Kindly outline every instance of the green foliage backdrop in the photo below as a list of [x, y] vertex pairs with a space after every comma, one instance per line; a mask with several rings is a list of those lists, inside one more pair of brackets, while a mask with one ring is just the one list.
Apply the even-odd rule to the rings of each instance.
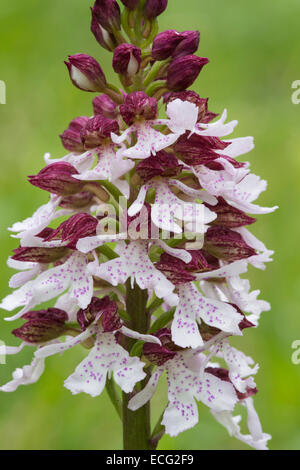
[[[160, 19], [161, 29], [201, 29], [200, 55], [209, 57], [211, 62], [202, 73], [196, 84], [196, 90], [203, 97], [209, 96], [212, 110], [220, 112], [227, 106], [230, 119], [238, 119], [240, 124], [234, 136], [255, 135], [256, 149], [249, 155], [253, 171], [269, 180], [269, 189], [259, 200], [264, 205], [281, 205], [275, 214], [260, 217], [254, 233], [276, 251], [274, 263], [264, 272], [251, 271], [252, 287], [262, 289], [262, 297], [272, 302], [272, 311], [263, 315], [259, 329], [245, 332], [245, 337], [235, 343], [261, 363], [257, 381], [259, 392], [256, 403], [265, 431], [272, 434], [271, 449], [300, 449], [300, 367], [291, 363], [291, 343], [300, 336], [299, 296], [300, 288], [299, 266], [300, 262], [299, 247], [300, 106], [291, 103], [291, 83], [300, 78], [299, 47], [299, 26], [300, 4], [298, 0], [254, 0], [250, 2], [213, 0], [207, 2], [199, 0], [170, 0], [167, 12]], [[7, 281], [11, 273], [5, 262], [16, 241], [10, 237], [5, 227], [30, 215], [46, 198], [42, 192], [26, 183], [26, 177], [42, 168], [44, 151], [57, 157], [65, 154], [57, 136], [74, 116], [85, 114], [90, 116], [92, 95], [78, 91], [70, 83], [63, 61], [67, 55], [79, 52], [89, 53], [99, 59], [110, 80], [110, 55], [99, 47], [89, 31], [91, 1], [84, 0], [54, 0], [47, 2], [36, 0], [8, 0], [0, 5], [0, 78], [7, 84], [7, 105], [0, 105], [0, 128], [1, 142], [0, 203], [0, 297], [8, 293]], [[85, 353], [79, 349], [47, 360], [47, 370], [38, 384], [22, 387], [14, 394], [0, 394], [0, 449], [121, 449], [121, 427], [106, 395], [93, 399], [83, 394], [73, 397], [63, 386], [63, 381], [74, 369]], [[204, 407], [200, 407], [199, 425], [175, 439], [164, 437], [160, 444], [160, 449], [245, 449], [244, 445], [230, 438]], [[8, 358], [6, 365], [0, 365], [0, 384], [9, 379], [14, 368], [30, 361], [31, 351], [27, 350], [17, 356]], [[18, 343], [10, 334], [11, 325], [4, 321], [1, 311], [0, 338], [10, 344]], [[163, 387], [155, 403], [157, 415], [165, 396]]]

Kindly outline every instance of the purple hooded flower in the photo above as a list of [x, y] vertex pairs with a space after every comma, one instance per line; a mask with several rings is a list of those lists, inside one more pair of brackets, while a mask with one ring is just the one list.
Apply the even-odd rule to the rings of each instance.
[[155, 156], [151, 156], [144, 160], [139, 163], [136, 168], [136, 171], [145, 183], [156, 176], [173, 177], [177, 177], [181, 173], [183, 166], [179, 162], [175, 155], [164, 151], [159, 151]]
[[81, 135], [82, 140], [85, 149], [92, 149], [97, 147], [102, 144], [105, 139], [110, 138], [111, 132], [118, 133], [119, 129], [119, 126], [116, 120], [111, 119], [107, 118], [102, 115], [97, 115], [90, 119], [86, 125], [82, 130]]
[[125, 101], [120, 107], [120, 111], [123, 118], [127, 125], [131, 125], [138, 118], [142, 118], [147, 120], [151, 120], [156, 118], [157, 114], [157, 101], [153, 98], [149, 97], [147, 94], [142, 91], [138, 91], [129, 94], [126, 96]]
[[205, 204], [209, 209], [214, 211], [217, 215], [217, 219], [213, 223], [224, 226], [231, 229], [241, 227], [252, 224], [256, 221], [256, 219], [247, 215], [246, 213], [234, 207], [229, 204], [220, 196], [216, 205], [212, 206], [206, 203]]
[[13, 250], [14, 252], [12, 259], [19, 261], [27, 262], [31, 262], [44, 264], [48, 264], [57, 261], [66, 255], [69, 250], [65, 247], [20, 247]]
[[80, 116], [82, 117], [78, 117], [71, 121], [68, 127], [60, 136], [63, 145], [68, 151], [80, 153], [84, 151], [84, 146], [83, 146], [80, 133], [87, 123], [89, 118], [85, 116]]
[[67, 247], [69, 248], [76, 249], [76, 245], [79, 239], [87, 237], [96, 235], [96, 228], [98, 224], [98, 220], [90, 215], [85, 213], [77, 213], [72, 216], [68, 219], [60, 224], [58, 228], [54, 230], [48, 235], [44, 239], [44, 241], [59, 240], [63, 242], [67, 242]]
[[54, 308], [49, 308], [48, 310], [30, 311], [21, 317], [26, 320], [25, 324], [11, 332], [17, 337], [28, 343], [40, 343], [52, 340], [62, 335], [67, 329], [65, 322], [68, 320], [68, 316], [66, 312], [60, 309]]
[[214, 256], [228, 262], [231, 262], [253, 256], [256, 254], [256, 251], [245, 242], [240, 234], [226, 227], [219, 226], [215, 225], [215, 226], [209, 228], [205, 235], [205, 240], [204, 249], [205, 249]]
[[73, 178], [73, 175], [77, 175], [78, 171], [71, 164], [67, 162], [62, 161], [50, 164], [45, 167], [36, 175], [32, 175], [28, 177], [29, 181], [31, 184], [49, 192], [55, 194], [62, 196], [68, 196], [80, 192], [84, 186], [84, 182], [80, 181], [77, 179]]
[[198, 107], [198, 122], [204, 123], [208, 123], [212, 120], [218, 116], [218, 114], [210, 112], [208, 109], [208, 98], [202, 98], [194, 91], [189, 90], [187, 91], [176, 92], [170, 93], [166, 93], [164, 96], [164, 102], [168, 104], [169, 103], [177, 99], [184, 101], [188, 101], [194, 104]]

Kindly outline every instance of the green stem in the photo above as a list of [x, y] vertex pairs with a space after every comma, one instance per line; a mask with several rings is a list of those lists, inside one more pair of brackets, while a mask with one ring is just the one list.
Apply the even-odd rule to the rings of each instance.
[[[129, 394], [123, 393], [123, 436], [124, 450], [150, 450], [150, 437], [151, 433], [150, 426], [150, 404], [148, 403], [134, 412], [128, 409], [128, 403], [131, 397]], [[141, 290], [136, 284], [132, 290], [129, 279], [126, 284], [126, 289], [127, 293], [126, 304], [127, 312], [130, 317], [129, 327], [141, 333], [147, 333], [149, 326], [149, 317], [146, 313], [146, 307], [148, 294], [146, 290]], [[142, 389], [147, 382], [147, 377], [142, 383], [138, 384], [135, 389], [136, 392]], [[135, 340], [127, 339], [127, 349], [130, 350]]]
[[160, 440], [163, 436], [165, 433], [165, 427], [161, 423], [163, 419], [164, 412], [163, 412], [160, 417], [152, 433], [150, 443], [152, 451], [153, 450], [155, 450]]
[[121, 420], [122, 420], [122, 402], [118, 393], [115, 387], [114, 381], [111, 379], [107, 379], [106, 384], [106, 390], [111, 401], [117, 413]]

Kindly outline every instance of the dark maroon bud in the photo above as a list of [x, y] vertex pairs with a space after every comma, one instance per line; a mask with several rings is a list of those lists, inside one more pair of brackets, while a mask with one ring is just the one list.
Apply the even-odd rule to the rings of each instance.
[[90, 119], [84, 129], [82, 130], [81, 135], [82, 140], [85, 149], [92, 149], [98, 147], [104, 143], [105, 139], [110, 138], [112, 132], [118, 133], [119, 129], [119, 126], [116, 120], [114, 120], [107, 118], [102, 115], [97, 115]]
[[117, 305], [115, 302], [111, 301], [109, 297], [106, 296], [100, 299], [96, 297], [92, 297], [91, 302], [86, 309], [80, 309], [77, 314], [77, 320], [81, 327], [83, 331], [98, 317], [100, 318], [100, 316], [107, 312], [107, 314], [115, 315], [117, 312]]
[[103, 94], [94, 98], [93, 103], [94, 115], [102, 115], [110, 119], [114, 119], [116, 118], [118, 114], [117, 107], [116, 103], [107, 95]]
[[168, 0], [146, 0], [145, 8], [144, 9], [144, 13], [146, 18], [152, 20], [159, 16], [161, 14], [166, 10], [168, 2]]
[[95, 11], [92, 7], [91, 10], [92, 15], [91, 26], [91, 31], [99, 44], [104, 48], [109, 51], [112, 52], [116, 46], [116, 41], [114, 35], [106, 30], [99, 22], [97, 15], [96, 16]]
[[60, 136], [63, 145], [68, 151], [80, 153], [84, 151], [84, 149], [81, 138], [80, 133], [88, 121], [89, 118], [85, 116], [81, 116], [71, 121], [67, 129]]
[[211, 164], [214, 160], [219, 159], [221, 155], [214, 150], [224, 150], [231, 143], [222, 141], [218, 137], [202, 136], [195, 134], [189, 137], [189, 133], [185, 133], [185, 134], [181, 136], [174, 145], [174, 149], [179, 158], [189, 165], [206, 165]]
[[175, 30], [167, 30], [162, 32], [155, 37], [153, 43], [151, 55], [152, 55], [153, 59], [161, 61], [161, 60], [165, 60], [172, 56], [178, 45], [182, 39], [182, 34]]
[[13, 250], [15, 254], [11, 258], [18, 261], [29, 262], [35, 262], [44, 264], [48, 264], [57, 261], [66, 255], [69, 250], [65, 247], [56, 247], [52, 248], [48, 247], [42, 248], [44, 247], [20, 247]]
[[19, 328], [12, 331], [13, 334], [17, 337], [28, 343], [42, 343], [56, 338], [64, 334], [67, 329], [65, 322], [68, 320], [68, 316], [65, 311], [55, 308], [50, 308], [47, 310], [33, 311], [29, 312], [22, 316], [23, 319], [27, 320], [26, 323]]
[[139, 3], [139, 0], [121, 0], [121, 1], [125, 7], [126, 7], [131, 10], [132, 10], [136, 9]]
[[65, 61], [66, 66], [67, 66], [72, 83], [78, 88], [84, 91], [91, 92], [101, 92], [105, 90], [106, 84], [106, 79], [104, 73], [101, 68], [99, 64], [95, 59], [88, 55], [84, 54], [77, 54], [69, 57], [68, 56], [69, 62]]
[[36, 175], [30, 175], [28, 178], [31, 184], [49, 192], [55, 194], [62, 196], [68, 196], [76, 193], [81, 191], [85, 183], [74, 178], [71, 176], [79, 174], [77, 170], [70, 164], [66, 162], [57, 162], [48, 165], [44, 168]]
[[256, 254], [256, 251], [245, 242], [240, 234], [236, 232], [225, 227], [216, 225], [208, 229], [205, 235], [204, 249], [217, 258], [219, 258], [231, 262], [252, 256]]
[[96, 235], [96, 229], [98, 224], [98, 220], [90, 215], [86, 213], [77, 213], [72, 216], [67, 220], [61, 223], [57, 229], [52, 232], [49, 236], [44, 239], [44, 241], [59, 240], [63, 242], [68, 242], [67, 247], [72, 249], [76, 249], [76, 245], [79, 239], [87, 237]]
[[137, 91], [127, 95], [124, 102], [120, 107], [120, 110], [122, 117], [127, 125], [131, 125], [136, 120], [140, 118], [144, 119], [149, 120], [155, 119], [157, 115], [157, 102], [155, 98], [152, 98], [142, 91]]
[[193, 55], [186, 55], [186, 56], [177, 58], [172, 62], [168, 69], [167, 82], [167, 88], [172, 91], [182, 91], [190, 87], [194, 82], [197, 78], [201, 71], [204, 65], [205, 65], [210, 61], [206, 58], [200, 57]]
[[66, 209], [72, 209], [76, 210], [85, 208], [89, 208], [92, 205], [94, 197], [93, 193], [92, 193], [88, 191], [82, 191], [82, 192], [69, 196], [63, 198], [60, 203], [59, 206]]
[[182, 38], [180, 42], [176, 48], [173, 53], [173, 58], [177, 58], [193, 54], [197, 51], [199, 45], [200, 39], [200, 32], [198, 31], [186, 31], [181, 33]]
[[186, 91], [177, 92], [169, 93], [164, 94], [164, 103], [168, 103], [175, 100], [175, 99], [179, 99], [183, 101], [188, 101], [194, 104], [198, 107], [198, 122], [208, 123], [219, 115], [208, 111], [208, 98], [201, 98], [196, 92], [189, 90]]
[[96, 0], [94, 5], [92, 11], [95, 17], [101, 26], [110, 33], [112, 33], [116, 30], [121, 30], [121, 17], [120, 8], [116, 0]]
[[229, 204], [221, 197], [219, 197], [217, 205], [213, 206], [205, 203], [206, 206], [217, 214], [217, 219], [211, 223], [215, 224], [220, 225], [230, 228], [236, 228], [252, 224], [257, 221], [256, 219], [247, 215], [247, 214], [240, 210], [234, 207]]
[[136, 171], [144, 182], [146, 182], [153, 178], [157, 176], [170, 177], [177, 178], [183, 169], [183, 165], [181, 165], [175, 155], [164, 151], [159, 151], [155, 156], [151, 156], [146, 159], [141, 161], [137, 166]]
[[141, 50], [137, 47], [131, 44], [122, 43], [115, 49], [113, 59], [113, 68], [116, 73], [130, 77], [134, 76], [139, 70], [141, 62]]

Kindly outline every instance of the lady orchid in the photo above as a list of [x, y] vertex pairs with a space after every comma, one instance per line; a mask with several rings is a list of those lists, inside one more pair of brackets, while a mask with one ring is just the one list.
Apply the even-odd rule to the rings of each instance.
[[[197, 424], [199, 418], [197, 402], [209, 407], [214, 418], [226, 428], [231, 435], [256, 449], [266, 449], [269, 436], [263, 432], [252, 400], [257, 391], [254, 376], [259, 369], [252, 359], [230, 345], [232, 336], [243, 336], [245, 329], [258, 327], [260, 314], [270, 308], [268, 303], [257, 298], [260, 291], [251, 291], [249, 281], [243, 277], [250, 265], [263, 270], [273, 253], [246, 228], [257, 220], [251, 215], [270, 213], [277, 208], [260, 207], [255, 201], [268, 184], [250, 171], [250, 165], [236, 159], [254, 149], [253, 137], [229, 138], [238, 121], [227, 122], [227, 110], [219, 117], [208, 109], [208, 99], [188, 90], [209, 60], [195, 55], [200, 39], [200, 32], [168, 30], [158, 34], [157, 18], [167, 7], [167, 0], [122, 0], [122, 5], [115, 0], [96, 0], [92, 10], [91, 30], [100, 45], [112, 53], [112, 65], [122, 84], [122, 90], [110, 84], [97, 60], [85, 54], [71, 55], [66, 63], [72, 83], [82, 91], [101, 93], [93, 98], [93, 117], [77, 116], [60, 136], [67, 155], [56, 160], [45, 154], [45, 166], [38, 174], [28, 177], [31, 184], [48, 192], [51, 198], [30, 217], [9, 228], [20, 244], [8, 261], [9, 266], [18, 271], [9, 282], [14, 291], [2, 300], [1, 308], [14, 313], [5, 320], [24, 319], [24, 324], [11, 332], [22, 341], [19, 346], [6, 348], [7, 355], [19, 353], [25, 346], [33, 349], [33, 362], [15, 371], [10, 382], [0, 388], [4, 392], [15, 391], [19, 386], [35, 383], [44, 372], [46, 358], [74, 347], [87, 348], [87, 356], [65, 381], [65, 386], [73, 394], [84, 392], [94, 397], [106, 389], [122, 421], [125, 449], [155, 449], [164, 433], [175, 436]], [[160, 378], [165, 375], [168, 383], [168, 403], [157, 426], [151, 433], [149, 404]], [[235, 414], [240, 405], [246, 406], [249, 434], [243, 434], [238, 424], [240, 417]]]

